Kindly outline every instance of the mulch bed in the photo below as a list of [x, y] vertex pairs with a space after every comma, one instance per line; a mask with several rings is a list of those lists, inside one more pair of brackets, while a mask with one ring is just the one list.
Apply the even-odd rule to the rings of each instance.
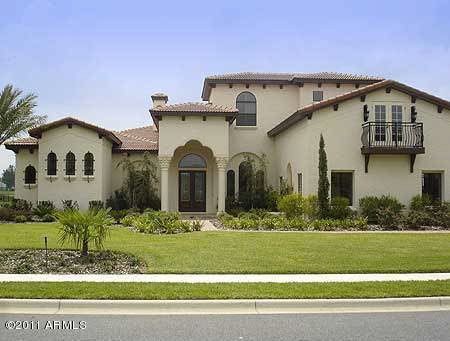
[[44, 250], [38, 249], [20, 249], [16, 250], [10, 249], [5, 250], [0, 250], [0, 273], [31, 274], [44, 274], [48, 273], [67, 274], [122, 274], [145, 273], [146, 267], [145, 263], [133, 256], [123, 253], [108, 251], [91, 251], [87, 257], [81, 257], [80, 252], [72, 250], [48, 250], [48, 258]]

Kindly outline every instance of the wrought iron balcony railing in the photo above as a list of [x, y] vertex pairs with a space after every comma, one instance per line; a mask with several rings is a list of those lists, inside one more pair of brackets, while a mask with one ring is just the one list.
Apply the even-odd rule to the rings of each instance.
[[414, 153], [422, 153], [424, 137], [423, 134], [423, 123], [390, 122], [367, 122], [362, 125], [362, 134], [361, 139], [363, 152], [375, 152], [382, 153], [383, 151], [387, 153], [407, 153], [408, 151]]

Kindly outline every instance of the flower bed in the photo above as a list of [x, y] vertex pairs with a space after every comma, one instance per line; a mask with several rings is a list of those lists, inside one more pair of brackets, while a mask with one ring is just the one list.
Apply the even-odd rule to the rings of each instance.
[[44, 249], [20, 249], [16, 250], [10, 249], [0, 250], [0, 273], [17, 273], [40, 274], [48, 273], [69, 274], [118, 274], [145, 273], [146, 267], [145, 263], [140, 260], [136, 257], [125, 253], [108, 251], [91, 251], [87, 257], [81, 257], [80, 252], [72, 250], [48, 250], [48, 258]]
[[201, 222], [195, 220], [191, 221], [181, 220], [180, 213], [175, 212], [149, 211], [142, 214], [132, 214], [128, 215], [121, 220], [122, 225], [131, 227], [141, 233], [156, 234], [170, 234], [185, 233], [197, 231], [200, 231], [202, 226]]

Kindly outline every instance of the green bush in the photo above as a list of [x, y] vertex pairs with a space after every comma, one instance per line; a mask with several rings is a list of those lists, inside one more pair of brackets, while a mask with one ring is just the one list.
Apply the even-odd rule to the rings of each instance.
[[51, 215], [55, 212], [55, 208], [53, 202], [51, 201], [39, 201], [35, 208], [33, 210], [33, 214], [41, 218], [42, 218], [47, 215]]
[[424, 210], [426, 207], [433, 206], [433, 199], [428, 195], [416, 195], [411, 199], [410, 204], [410, 210]]
[[333, 219], [345, 219], [349, 218], [353, 216], [353, 212], [351, 208], [349, 206], [350, 202], [349, 202], [348, 198], [342, 197], [336, 197], [331, 199], [331, 204], [329, 213], [329, 217]]
[[106, 207], [109, 207], [113, 209], [111, 210], [120, 211], [125, 210], [129, 208], [129, 205], [127, 199], [127, 195], [123, 189], [119, 190], [116, 190], [112, 196], [106, 201]]
[[411, 210], [408, 214], [405, 220], [405, 226], [409, 229], [420, 229], [425, 226], [433, 226], [435, 223], [435, 219], [427, 212], [423, 210]]
[[120, 221], [127, 216], [129, 212], [129, 211], [125, 209], [123, 210], [111, 210], [109, 213], [112, 218], [116, 221], [116, 223], [122, 222]]
[[22, 199], [18, 199], [14, 198], [12, 201], [12, 203], [11, 208], [21, 211], [31, 211], [31, 210], [33, 206], [31, 202]]
[[16, 215], [14, 219], [16, 223], [23, 223], [27, 222], [28, 219], [27, 218], [25, 215]]
[[380, 197], [370, 196], [364, 197], [359, 200], [359, 204], [361, 212], [361, 215], [368, 218], [369, 223], [379, 223], [378, 218], [378, 210], [382, 209], [387, 208], [391, 209], [394, 213], [399, 214], [404, 207], [397, 199], [388, 195], [384, 195]]
[[278, 207], [279, 211], [284, 213], [287, 218], [302, 217], [305, 212], [306, 200], [302, 195], [298, 194], [290, 194], [280, 197], [278, 203]]
[[384, 207], [377, 210], [377, 220], [379, 225], [382, 229], [386, 229], [390, 230], [395, 229], [402, 229], [403, 224], [404, 226], [404, 221], [402, 216], [401, 213], [396, 211], [390, 207]]
[[16, 215], [16, 211], [14, 209], [6, 207], [0, 207], [0, 221], [13, 221]]
[[93, 201], [89, 201], [89, 210], [99, 210], [104, 209], [104, 205], [103, 201], [99, 200], [91, 200]]
[[51, 214], [47, 214], [45, 215], [41, 218], [42, 222], [53, 222], [57, 219]]
[[171, 234], [189, 232], [198, 231], [201, 229], [202, 225], [200, 221], [186, 221], [180, 220], [180, 216], [179, 213], [175, 212], [147, 211], [142, 214], [130, 214], [124, 217], [121, 221], [123, 225], [132, 227], [143, 233], [156, 234]]
[[69, 200], [62, 200], [62, 208], [64, 211], [67, 210], [78, 210], [79, 208], [78, 202], [77, 201]]

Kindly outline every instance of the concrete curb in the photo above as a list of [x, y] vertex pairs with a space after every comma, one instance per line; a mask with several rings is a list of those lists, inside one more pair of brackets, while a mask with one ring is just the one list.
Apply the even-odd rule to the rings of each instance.
[[300, 299], [292, 300], [288, 299], [250, 300], [101, 300], [15, 299], [0, 299], [0, 313], [5, 314], [75, 314], [110, 315], [160, 315], [223, 314], [272, 314], [295, 313], [351, 313], [426, 311], [450, 311], [450, 296], [444, 297], [393, 298], [373, 299]]

